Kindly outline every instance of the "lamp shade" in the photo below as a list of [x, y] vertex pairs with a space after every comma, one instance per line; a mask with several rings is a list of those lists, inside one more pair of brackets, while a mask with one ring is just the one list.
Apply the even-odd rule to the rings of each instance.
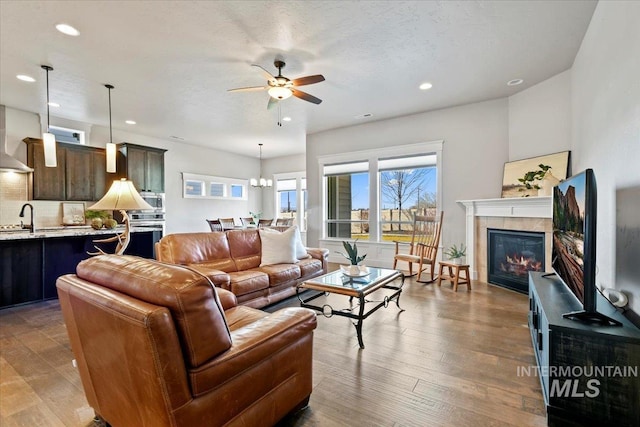
[[116, 173], [116, 144], [110, 142], [106, 144], [106, 173]]
[[47, 132], [43, 134], [43, 140], [45, 163], [45, 167], [57, 167], [56, 142], [55, 135], [51, 133]]
[[153, 210], [153, 207], [143, 200], [135, 188], [132, 181], [127, 180], [123, 178], [123, 179], [114, 181], [109, 190], [101, 200], [86, 209], [93, 210]]

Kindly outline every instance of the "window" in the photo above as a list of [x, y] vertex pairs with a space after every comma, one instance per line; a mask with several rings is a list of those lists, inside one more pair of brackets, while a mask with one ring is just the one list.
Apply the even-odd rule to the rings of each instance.
[[185, 196], [204, 196], [204, 181], [194, 180], [185, 180], [184, 185], [184, 192]]
[[80, 144], [85, 145], [85, 132], [80, 130], [73, 129], [50, 125], [48, 128], [49, 132], [55, 135], [56, 141], [69, 143]]
[[369, 162], [360, 162], [327, 165], [323, 168], [325, 180], [327, 207], [327, 237], [354, 238], [368, 238], [369, 228]]
[[220, 183], [219, 183], [214, 182], [210, 183], [210, 190], [209, 195], [212, 197], [224, 197], [225, 193], [225, 191], [224, 193], [225, 188], [224, 184]]
[[231, 178], [215, 177], [211, 176], [186, 173], [182, 173], [183, 177], [183, 198], [203, 198], [216, 199], [239, 200], [247, 200], [247, 180]]
[[411, 156], [395, 158], [380, 159], [378, 163], [380, 182], [380, 207], [379, 218], [382, 241], [409, 241], [412, 231], [413, 218], [416, 214], [436, 216], [436, 196], [437, 192], [436, 183], [436, 163], [437, 159], [435, 154]]
[[275, 176], [276, 188], [275, 195], [276, 193], [276, 210], [278, 218], [294, 218], [294, 224], [297, 224], [301, 231], [306, 231], [306, 216], [307, 208], [306, 185], [306, 179], [303, 172], [294, 173], [278, 174]]
[[441, 195], [441, 171], [440, 166], [442, 147], [442, 141], [433, 142], [400, 146], [320, 157], [319, 161], [323, 179], [323, 191], [324, 196], [323, 209], [323, 238], [367, 240], [377, 242], [409, 239], [415, 214], [435, 215], [440, 205]]

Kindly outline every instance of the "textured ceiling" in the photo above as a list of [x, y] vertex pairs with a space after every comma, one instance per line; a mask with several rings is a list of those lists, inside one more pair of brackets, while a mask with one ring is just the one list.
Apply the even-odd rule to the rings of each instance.
[[[249, 1], [0, 1], [0, 103], [12, 108], [46, 113], [43, 63], [55, 67], [50, 74], [50, 98], [62, 106], [51, 110], [52, 116], [108, 126], [107, 82], [112, 84], [113, 128], [165, 139], [177, 135], [189, 143], [255, 156], [258, 141], [264, 143], [264, 158], [304, 152], [307, 133], [511, 95], [571, 67], [597, 3], [580, 1], [373, 1], [361, 2], [339, 1], [261, 2]], [[227, 93], [228, 88], [266, 84], [262, 74], [250, 64], [259, 64], [275, 74], [274, 58], [286, 60], [284, 75], [291, 78], [322, 73], [327, 81], [301, 88], [324, 101], [317, 106], [292, 97], [280, 103], [283, 115], [293, 119], [277, 127], [278, 110], [266, 110], [268, 96], [265, 92]], [[80, 30], [80, 37], [70, 37], [57, 32], [54, 25], [65, 22]], [[16, 80], [16, 74], [29, 74], [38, 80], [31, 84]], [[435, 86], [429, 91], [419, 91], [418, 85], [428, 80]], [[508, 88], [507, 80], [524, 78], [525, 84]], [[125, 119], [137, 120], [137, 126], [125, 125]], [[374, 115], [367, 119], [355, 118], [366, 113]]]

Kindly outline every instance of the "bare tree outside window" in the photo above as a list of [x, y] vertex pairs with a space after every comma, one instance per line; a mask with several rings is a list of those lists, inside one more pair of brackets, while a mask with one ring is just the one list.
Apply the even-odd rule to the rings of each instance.
[[[403, 212], [403, 207], [410, 203], [412, 207], [423, 207], [420, 202], [429, 196], [428, 193], [421, 193], [421, 191], [426, 191], [433, 176], [434, 169], [430, 168], [420, 168], [416, 169], [406, 169], [386, 171], [381, 173], [381, 190], [384, 202], [391, 203], [397, 208], [398, 215], [397, 222], [399, 231], [402, 231], [402, 221], [411, 221], [410, 213]], [[393, 209], [391, 209], [391, 231], [393, 231]]]

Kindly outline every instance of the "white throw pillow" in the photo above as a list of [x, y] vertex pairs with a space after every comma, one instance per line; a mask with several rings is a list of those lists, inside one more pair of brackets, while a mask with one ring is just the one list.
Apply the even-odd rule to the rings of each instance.
[[[309, 258], [310, 256], [307, 251], [306, 248], [302, 242], [301, 236], [298, 226], [293, 226], [288, 229], [284, 232], [290, 231], [291, 229], [295, 229], [295, 233], [296, 241], [295, 243], [296, 257], [299, 260]], [[260, 229], [260, 230], [268, 233], [283, 234], [277, 230], [268, 228]]]
[[261, 266], [284, 263], [297, 263], [296, 252], [296, 231], [293, 227], [281, 233], [274, 230], [258, 229], [261, 240]]
[[307, 252], [306, 248], [302, 242], [300, 231], [298, 227], [294, 226], [291, 228], [295, 228], [296, 242], [296, 256], [298, 260], [308, 258], [309, 256], [308, 252]]

